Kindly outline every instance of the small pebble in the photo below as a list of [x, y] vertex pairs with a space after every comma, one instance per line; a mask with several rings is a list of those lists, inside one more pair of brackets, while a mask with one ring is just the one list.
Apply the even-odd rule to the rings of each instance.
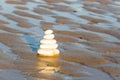
[[54, 34], [48, 34], [44, 36], [44, 39], [54, 39], [55, 35], [54, 37]]
[[53, 30], [47, 30], [46, 29], [45, 34], [52, 34], [53, 32]]

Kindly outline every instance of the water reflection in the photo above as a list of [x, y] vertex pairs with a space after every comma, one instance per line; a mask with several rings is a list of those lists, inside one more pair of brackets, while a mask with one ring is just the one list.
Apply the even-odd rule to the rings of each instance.
[[57, 74], [60, 73], [58, 71], [60, 70], [60, 66], [58, 60], [59, 62], [59, 57], [53, 57], [55, 58], [51, 57], [53, 58], [45, 57], [41, 57], [37, 56], [35, 61], [35, 63], [33, 59], [33, 61], [34, 63], [29, 64], [34, 66], [32, 66], [26, 67], [28, 68], [24, 70], [24, 74], [26, 75], [27, 79], [28, 80], [63, 80], [61, 76]]
[[50, 75], [48, 74], [54, 75], [56, 71], [57, 72], [60, 68], [60, 67], [58, 63], [58, 59], [60, 58], [57, 57], [53, 58], [43, 57], [38, 57], [39, 61], [37, 63], [37, 67], [36, 68], [40, 71], [38, 73], [46, 74]]

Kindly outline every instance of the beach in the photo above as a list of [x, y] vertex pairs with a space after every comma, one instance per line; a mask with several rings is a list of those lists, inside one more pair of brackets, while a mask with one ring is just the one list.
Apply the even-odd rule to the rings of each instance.
[[[120, 9], [120, 0], [1, 0], [0, 3], [0, 80], [120, 80]], [[44, 31], [48, 29], [54, 30], [55, 38], [59, 46], [60, 53], [58, 57], [41, 57], [37, 55], [37, 51], [40, 45], [40, 41], [44, 35]]]

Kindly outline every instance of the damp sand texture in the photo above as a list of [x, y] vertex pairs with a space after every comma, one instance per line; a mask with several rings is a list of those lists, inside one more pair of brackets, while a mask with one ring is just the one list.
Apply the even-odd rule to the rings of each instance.
[[[120, 0], [0, 0], [0, 80], [97, 80], [120, 80], [120, 9]], [[58, 42], [60, 53], [59, 57], [54, 57], [56, 58], [51, 57], [47, 58], [37, 56], [37, 51], [39, 47], [40, 43], [39, 41], [43, 38], [44, 31], [48, 29], [52, 29], [55, 34], [55, 38]]]

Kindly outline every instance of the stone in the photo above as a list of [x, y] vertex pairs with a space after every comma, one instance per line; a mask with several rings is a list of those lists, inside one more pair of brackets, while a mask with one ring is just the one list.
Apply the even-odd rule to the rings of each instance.
[[38, 50], [38, 55], [43, 56], [47, 56], [49, 57], [52, 56], [50, 57], [54, 56], [58, 56], [60, 52], [57, 48], [58, 48], [58, 45], [56, 40], [54, 39], [55, 37], [52, 30], [47, 30], [46, 29], [45, 34], [43, 38], [40, 42], [41, 44], [39, 49]]

